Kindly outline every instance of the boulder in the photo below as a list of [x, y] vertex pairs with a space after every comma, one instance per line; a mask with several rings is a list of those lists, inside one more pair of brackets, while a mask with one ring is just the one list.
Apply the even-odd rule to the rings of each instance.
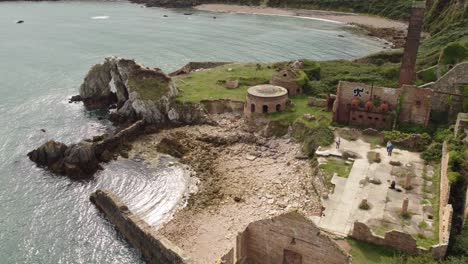
[[47, 167], [53, 172], [59, 174], [64, 174], [70, 176], [71, 178], [78, 179], [88, 178], [94, 174], [100, 168], [98, 159], [97, 159], [93, 145], [84, 141], [80, 143], [69, 146], [59, 142], [49, 141], [38, 148], [32, 151], [27, 154], [30, 159], [38, 165]]
[[51, 140], [38, 148], [28, 153], [27, 156], [34, 162], [41, 166], [50, 166], [57, 162], [63, 158], [64, 154], [68, 147], [62, 143]]

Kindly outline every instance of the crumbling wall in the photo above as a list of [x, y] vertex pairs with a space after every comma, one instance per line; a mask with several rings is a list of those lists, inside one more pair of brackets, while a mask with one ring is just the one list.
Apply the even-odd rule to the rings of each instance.
[[440, 192], [439, 215], [439, 244], [445, 244], [449, 242], [450, 233], [452, 220], [453, 208], [449, 203], [450, 191], [450, 186], [448, 177], [449, 157], [448, 146], [447, 142], [444, 142], [443, 146], [441, 163], [440, 180]]
[[229, 100], [223, 99], [219, 99], [221, 100], [203, 100], [200, 102], [206, 109], [209, 114], [235, 113], [242, 114], [244, 109], [244, 102], [238, 101]]
[[465, 130], [468, 129], [468, 113], [459, 113], [457, 117], [457, 119], [454, 131], [456, 137], [464, 133]]
[[91, 195], [90, 199], [100, 211], [102, 211], [109, 220], [133, 246], [140, 250], [148, 263], [161, 264], [172, 264], [193, 263], [188, 257], [184, 256], [183, 252], [164, 237], [161, 237], [156, 234], [152, 227], [139, 217], [131, 212], [125, 204], [117, 197], [113, 193], [106, 191], [98, 190]]
[[463, 95], [462, 86], [468, 84], [468, 62], [464, 62], [456, 65], [449, 71], [439, 79], [435, 82], [426, 86], [433, 89], [435, 93], [432, 104], [432, 110], [439, 112], [446, 112], [449, 114], [455, 114], [463, 110]]
[[464, 214], [463, 225], [465, 225], [468, 218], [468, 189], [467, 189], [465, 197], [465, 201]]
[[385, 233], [384, 237], [374, 234], [372, 231], [367, 225], [361, 222], [356, 221], [354, 224], [353, 229], [351, 236], [352, 238], [369, 243], [386, 247], [390, 247], [407, 253], [414, 254], [425, 254], [430, 253], [434, 258], [439, 259], [445, 256], [449, 244], [441, 244], [435, 245], [428, 249], [422, 248], [417, 246], [416, 239], [409, 234], [401, 231], [396, 230], [392, 230]]
[[[372, 86], [361, 83], [348, 82], [344, 81], [340, 81], [338, 85], [336, 99], [333, 108], [333, 121], [344, 124], [350, 123], [352, 117], [350, 115], [352, 108], [351, 107], [353, 100], [357, 100], [363, 103], [363, 104], [369, 101], [377, 100], [388, 105], [387, 112], [395, 111], [398, 105], [401, 92], [401, 89], [388, 88], [384, 87]], [[359, 122], [359, 114], [354, 121], [353, 123], [358, 124]], [[389, 119], [388, 114], [386, 114], [387, 117], [384, 123]], [[362, 118], [369, 118], [364, 116], [364, 114]], [[372, 120], [376, 120], [374, 116]], [[379, 118], [379, 122], [381, 122], [381, 118]]]
[[408, 85], [404, 85], [402, 88], [403, 92], [401, 99], [401, 109], [399, 119], [400, 122], [406, 122], [419, 124], [427, 126], [429, 122], [432, 107], [433, 89], [426, 89]]
[[260, 264], [265, 263], [284, 263], [283, 261], [288, 252], [293, 252], [293, 255], [300, 256], [303, 264], [326, 263], [336, 264], [350, 263], [351, 257], [334, 241], [311, 222], [297, 212], [292, 212], [273, 218], [259, 221], [249, 224], [245, 231], [239, 234], [237, 238], [236, 251], [236, 259], [232, 261], [235, 263], [255, 263]]
[[400, 231], [394, 230], [385, 233], [384, 237], [376, 235], [371, 230], [366, 224], [356, 221], [354, 224], [353, 230], [351, 236], [352, 237], [358, 240], [382, 246], [391, 247], [405, 252], [414, 254], [418, 253], [418, 249], [416, 241], [411, 235]]

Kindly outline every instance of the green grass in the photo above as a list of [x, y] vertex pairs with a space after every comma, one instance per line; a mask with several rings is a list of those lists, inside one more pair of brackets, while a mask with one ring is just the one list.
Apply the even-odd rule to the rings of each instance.
[[[229, 99], [239, 101], [245, 101], [248, 88], [255, 85], [268, 83], [271, 78], [277, 71], [269, 64], [260, 64], [261, 68], [257, 70], [257, 63], [238, 63], [230, 64], [214, 68], [191, 73], [191, 74], [175, 78], [176, 85], [180, 92], [178, 100], [184, 102], [199, 102], [202, 100]], [[225, 84], [225, 80], [230, 78], [239, 79], [239, 87], [234, 89], [228, 89]]]
[[140, 79], [130, 78], [128, 81], [128, 86], [139, 94], [141, 99], [146, 100], [159, 100], [162, 95], [166, 94], [169, 90], [168, 83], [165, 83], [160, 80], [156, 78], [150, 78]]
[[338, 173], [336, 174], [341, 177], [348, 178], [350, 172], [352, 167], [352, 164], [346, 164], [346, 161], [337, 159], [328, 159], [326, 163], [319, 166], [322, 171], [331, 177], [334, 173]]
[[[328, 126], [331, 121], [331, 112], [327, 112], [322, 108], [316, 107], [312, 107], [308, 105], [309, 97], [305, 95], [302, 95], [290, 98], [292, 104], [283, 112], [272, 113], [268, 115], [269, 120], [278, 121], [283, 124], [291, 124], [298, 120], [299, 120], [303, 123], [310, 128], [316, 127], [317, 125]], [[312, 121], [307, 120], [302, 117], [307, 113], [316, 116], [316, 120]]]
[[350, 244], [352, 248], [350, 253], [353, 259], [353, 264], [380, 264], [378, 263], [384, 264], [395, 263], [394, 258], [400, 256], [404, 253], [399, 252], [399, 251], [359, 241], [352, 239], [347, 239], [348, 243]]

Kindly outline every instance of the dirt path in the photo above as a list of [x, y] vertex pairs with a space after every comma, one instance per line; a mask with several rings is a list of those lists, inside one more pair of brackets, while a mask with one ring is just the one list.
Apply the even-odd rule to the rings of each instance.
[[320, 211], [319, 201], [313, 190], [311, 176], [311, 168], [308, 161], [294, 158], [300, 146], [289, 138], [265, 139], [243, 131], [243, 120], [234, 118], [224, 118], [219, 120], [219, 126], [202, 125], [172, 129], [142, 138], [135, 143], [133, 151], [148, 160], [158, 155], [154, 146], [164, 137], [175, 138], [188, 149], [181, 161], [191, 165], [195, 170], [200, 181], [199, 191], [190, 198], [187, 206], [177, 212], [172, 220], [162, 227], [159, 232], [180, 247], [198, 263], [214, 263], [234, 245], [237, 233], [243, 230], [251, 222], [293, 210], [299, 210], [308, 216], [318, 215]]

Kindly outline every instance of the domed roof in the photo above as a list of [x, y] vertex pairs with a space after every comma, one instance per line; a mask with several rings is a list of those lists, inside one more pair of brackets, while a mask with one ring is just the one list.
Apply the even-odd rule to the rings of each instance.
[[263, 84], [265, 85], [259, 85], [251, 87], [248, 89], [248, 93], [251, 95], [259, 97], [277, 97], [285, 95], [288, 93], [286, 89], [282, 87], [268, 84]]

